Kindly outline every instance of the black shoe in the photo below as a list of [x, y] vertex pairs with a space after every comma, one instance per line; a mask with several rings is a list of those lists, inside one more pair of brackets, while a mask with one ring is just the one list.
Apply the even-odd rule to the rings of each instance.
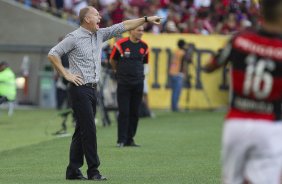
[[87, 180], [87, 178], [82, 175], [77, 175], [79, 176], [67, 176], [66, 179], [69, 180]]
[[123, 143], [117, 143], [117, 146], [115, 146], [121, 148], [125, 146], [125, 144]]
[[67, 134], [67, 131], [64, 129], [60, 129], [62, 130], [59, 130], [52, 134], [55, 135], [62, 135]]
[[131, 142], [126, 144], [123, 146], [134, 147], [139, 147], [141, 146], [137, 144], [133, 141]]
[[88, 178], [88, 180], [100, 181], [104, 181], [108, 179], [100, 174], [97, 174], [93, 176]]

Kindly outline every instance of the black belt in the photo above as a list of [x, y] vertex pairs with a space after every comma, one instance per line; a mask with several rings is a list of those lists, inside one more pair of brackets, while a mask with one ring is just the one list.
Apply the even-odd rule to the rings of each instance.
[[87, 83], [83, 85], [86, 85], [84, 86], [90, 87], [96, 89], [97, 89], [97, 83]]

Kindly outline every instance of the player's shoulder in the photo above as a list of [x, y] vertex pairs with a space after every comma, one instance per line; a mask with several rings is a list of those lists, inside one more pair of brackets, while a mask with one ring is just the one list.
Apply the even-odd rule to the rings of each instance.
[[270, 39], [281, 40], [282, 42], [282, 34], [272, 33], [265, 30], [261, 28], [249, 28], [243, 31], [239, 32], [232, 37], [236, 38], [239, 37], [243, 37], [253, 39], [258, 39], [263, 38]]
[[147, 48], [148, 46], [148, 45], [144, 40], [140, 40], [140, 43], [146, 46]]
[[258, 44], [266, 46], [282, 47], [282, 35], [280, 34], [269, 32], [261, 28], [256, 28], [258, 29], [247, 29], [238, 33], [237, 34], [233, 36], [232, 40], [233, 44], [239, 43], [240, 41], [240, 44], [249, 45]]
[[233, 45], [237, 43], [238, 42], [247, 42], [245, 41], [251, 42], [249, 41], [253, 42], [257, 42], [258, 38], [259, 40], [261, 36], [258, 30], [253, 28], [247, 28], [247, 29], [240, 31], [231, 36], [230, 41], [231, 44]]
[[127, 37], [119, 39], [116, 43], [120, 45], [128, 41], [129, 41], [129, 37]]
[[248, 37], [254, 35], [258, 35], [258, 30], [251, 28], [247, 28], [247, 29], [240, 31], [234, 34], [231, 38], [233, 40], [237, 39], [235, 38], [244, 37]]

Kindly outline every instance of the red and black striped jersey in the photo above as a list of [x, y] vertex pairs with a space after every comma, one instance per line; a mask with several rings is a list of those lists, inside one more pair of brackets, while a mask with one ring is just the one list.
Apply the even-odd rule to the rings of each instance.
[[143, 82], [144, 78], [144, 64], [148, 63], [149, 53], [148, 47], [146, 43], [144, 41], [140, 40], [140, 41], [136, 43], [132, 42], [128, 37], [126, 38], [121, 39], [114, 44], [114, 47], [111, 54], [110, 59], [116, 61], [117, 71], [117, 77], [118, 83], [129, 84], [134, 84], [138, 83]]
[[240, 118], [263, 119], [274, 121], [281, 120], [282, 85], [282, 35], [270, 33], [263, 30], [248, 30], [234, 36], [224, 49], [217, 55], [213, 61], [213, 64], [220, 65], [230, 62], [231, 66], [230, 75], [231, 73], [231, 79], [230, 83], [231, 87], [230, 94], [231, 92], [231, 100], [229, 113], [228, 113], [226, 118]]

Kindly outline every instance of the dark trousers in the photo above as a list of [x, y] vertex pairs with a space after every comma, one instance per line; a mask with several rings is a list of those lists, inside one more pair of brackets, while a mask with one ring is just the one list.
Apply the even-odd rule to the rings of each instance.
[[8, 101], [7, 97], [3, 96], [0, 96], [0, 104], [4, 103]]
[[77, 121], [70, 148], [70, 156], [69, 165], [66, 173], [67, 177], [76, 176], [81, 174], [79, 169], [83, 164], [83, 160], [84, 156], [85, 156], [88, 167], [87, 173], [88, 177], [91, 177], [99, 172], [98, 167], [100, 163], [97, 151], [96, 127], [95, 124], [96, 104], [97, 100], [97, 93], [96, 89], [90, 87], [84, 86], [77, 86], [71, 85], [70, 92], [71, 97], [72, 101], [72, 107]]
[[67, 99], [67, 90], [62, 90], [64, 89], [57, 88], [56, 91], [56, 96], [57, 104], [56, 106], [58, 110], [62, 109], [62, 107], [64, 103]]
[[132, 85], [126, 84], [118, 84], [117, 91], [118, 108], [119, 112], [118, 119], [118, 138], [117, 142], [120, 143], [129, 144], [134, 141], [133, 138], [135, 136], [137, 129], [139, 117], [138, 114], [139, 114], [139, 110], [142, 99], [143, 93], [143, 83], [144, 82]]

